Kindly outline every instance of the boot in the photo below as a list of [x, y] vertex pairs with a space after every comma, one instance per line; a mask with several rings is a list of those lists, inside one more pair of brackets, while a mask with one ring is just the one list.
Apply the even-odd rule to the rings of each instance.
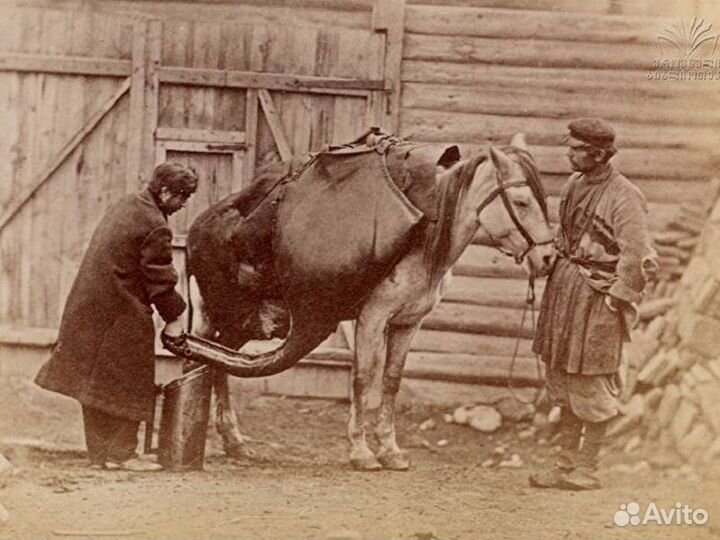
[[564, 485], [566, 476], [575, 469], [577, 460], [577, 451], [580, 440], [582, 428], [582, 421], [567, 407], [562, 410], [561, 418], [558, 424], [558, 429], [560, 433], [559, 442], [561, 449], [552, 468], [538, 473], [534, 473], [530, 475], [529, 480], [531, 486], [541, 488], [559, 488]]
[[572, 490], [596, 490], [602, 487], [596, 473], [598, 466], [598, 454], [604, 440], [607, 425], [609, 421], [604, 421], [594, 423], [586, 422], [584, 438], [582, 446], [577, 455], [577, 463], [575, 469], [566, 475], [564, 479], [564, 488]]

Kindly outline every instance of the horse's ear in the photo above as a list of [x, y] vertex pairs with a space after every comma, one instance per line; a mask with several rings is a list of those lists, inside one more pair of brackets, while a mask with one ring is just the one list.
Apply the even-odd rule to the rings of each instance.
[[511, 138], [510, 145], [514, 147], [518, 148], [522, 150], [529, 151], [529, 149], [526, 140], [525, 134], [521, 132], [518, 132]]
[[507, 177], [509, 173], [510, 162], [509, 158], [496, 149], [492, 145], [489, 148], [489, 154], [494, 167], [498, 170], [502, 177]]
[[445, 149], [445, 150], [438, 160], [436, 165], [440, 166], [446, 169], [451, 167], [461, 159], [460, 152], [458, 146], [454, 145]]

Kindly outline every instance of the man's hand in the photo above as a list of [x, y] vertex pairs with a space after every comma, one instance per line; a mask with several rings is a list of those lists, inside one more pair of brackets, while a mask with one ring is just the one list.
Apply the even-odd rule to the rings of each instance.
[[620, 311], [624, 308], [626, 303], [610, 295], [606, 295], [605, 300], [606, 304], [611, 311], [615, 312]]
[[181, 337], [184, 333], [184, 327], [183, 323], [181, 319], [175, 319], [177, 320], [167, 323], [163, 330], [166, 335], [173, 337]]

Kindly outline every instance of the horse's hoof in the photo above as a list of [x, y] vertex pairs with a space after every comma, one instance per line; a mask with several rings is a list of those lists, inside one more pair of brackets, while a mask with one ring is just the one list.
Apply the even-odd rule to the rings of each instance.
[[390, 470], [400, 471], [404, 471], [408, 470], [410, 466], [410, 462], [409, 458], [405, 452], [389, 452], [378, 455], [378, 459], [383, 468]]
[[360, 471], [374, 471], [381, 470], [382, 466], [374, 456], [366, 456], [368, 457], [356, 458], [351, 458], [351, 464], [354, 469]]
[[224, 451], [227, 457], [237, 459], [252, 459], [256, 457], [256, 452], [245, 444], [228, 444], [224, 446]]

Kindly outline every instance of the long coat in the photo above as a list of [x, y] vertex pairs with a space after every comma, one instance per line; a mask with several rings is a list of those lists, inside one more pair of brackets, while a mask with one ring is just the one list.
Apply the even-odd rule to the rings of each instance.
[[[608, 164], [591, 176], [574, 174], [562, 191], [560, 207], [561, 226], [558, 239], [559, 257], [546, 285], [540, 312], [533, 348], [551, 368], [587, 375], [611, 374], [617, 371], [620, 362], [622, 343], [627, 339], [646, 280], [646, 271], [656, 266], [647, 225], [647, 205], [644, 197], [638, 188]], [[608, 295], [620, 300], [623, 308], [615, 312], [605, 303]]]
[[111, 206], [95, 230], [68, 297], [60, 326], [58, 340], [49, 361], [42, 367], [35, 382], [42, 387], [77, 399], [81, 403], [120, 417], [140, 421], [149, 419], [154, 397], [154, 328], [152, 320], [152, 304], [165, 321], [175, 320], [185, 310], [185, 302], [175, 289], [178, 277], [172, 263], [172, 236], [166, 217], [158, 207], [149, 191], [145, 190], [126, 197]]

